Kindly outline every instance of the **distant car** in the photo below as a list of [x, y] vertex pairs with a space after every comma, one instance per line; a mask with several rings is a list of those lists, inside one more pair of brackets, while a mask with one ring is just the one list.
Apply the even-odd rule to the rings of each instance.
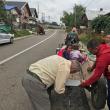
[[12, 44], [14, 40], [14, 34], [1, 33], [0, 34], [0, 44], [8, 43]]

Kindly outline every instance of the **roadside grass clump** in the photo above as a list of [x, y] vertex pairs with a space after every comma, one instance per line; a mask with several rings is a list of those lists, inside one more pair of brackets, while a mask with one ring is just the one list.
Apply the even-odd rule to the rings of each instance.
[[13, 30], [12, 33], [13, 35], [14, 33], [15, 37], [20, 37], [24, 36], [31, 35], [31, 34], [28, 30], [24, 29], [20, 30]]

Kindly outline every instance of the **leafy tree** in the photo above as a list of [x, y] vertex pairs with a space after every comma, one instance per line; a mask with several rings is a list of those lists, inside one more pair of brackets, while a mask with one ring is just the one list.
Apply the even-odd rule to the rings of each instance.
[[65, 10], [63, 13], [64, 18], [63, 16], [61, 19], [61, 21], [67, 26], [69, 26], [73, 23], [70, 23], [74, 20], [72, 20], [73, 18], [73, 14], [71, 13], [67, 13]]
[[92, 21], [91, 23], [92, 29], [94, 29], [96, 33], [101, 33], [101, 31], [104, 31], [106, 34], [110, 32], [110, 17], [108, 16], [101, 15], [103, 16], [99, 16]]
[[80, 5], [76, 5], [74, 8], [74, 12], [73, 15], [74, 19], [77, 19], [75, 20], [74, 21], [74, 25], [76, 25], [76, 27], [83, 26], [81, 25], [86, 26], [87, 26], [87, 20], [86, 23], [84, 19], [83, 21], [83, 17], [85, 14], [85, 8], [84, 7]]
[[65, 25], [66, 27], [71, 28], [74, 26], [78, 27], [82, 25], [87, 25], [87, 21], [86, 23], [83, 19], [82, 21], [82, 18], [85, 13], [85, 8], [80, 5], [75, 5], [75, 7], [73, 9], [73, 13], [69, 13], [65, 11], [63, 13], [63, 18], [62, 16], [61, 20]]
[[4, 8], [4, 4], [1, 0], [0, 5], [0, 19], [6, 22], [7, 20], [7, 14], [5, 9]]

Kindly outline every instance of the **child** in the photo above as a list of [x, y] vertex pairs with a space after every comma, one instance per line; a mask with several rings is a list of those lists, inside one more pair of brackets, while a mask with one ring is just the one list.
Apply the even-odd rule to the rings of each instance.
[[66, 45], [68, 46], [64, 49], [63, 53], [63, 57], [68, 60], [70, 60], [70, 53], [73, 49], [73, 47], [70, 43], [70, 45]]
[[81, 63], [83, 63], [84, 59], [84, 58], [79, 49], [79, 45], [78, 44], [74, 44], [73, 47], [74, 50], [70, 52], [70, 59], [72, 60], [76, 60], [80, 62]]
[[70, 59], [70, 51], [72, 51], [73, 47], [72, 49], [72, 45], [69, 45], [65, 46], [58, 51], [57, 55], [61, 56], [68, 60]]

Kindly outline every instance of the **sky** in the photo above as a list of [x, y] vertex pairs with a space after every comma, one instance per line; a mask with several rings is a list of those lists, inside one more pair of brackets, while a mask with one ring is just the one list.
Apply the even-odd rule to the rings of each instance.
[[63, 15], [63, 11], [72, 12], [73, 8], [76, 5], [74, 4], [78, 5], [80, 4], [84, 6], [84, 8], [85, 6], [87, 10], [91, 10], [96, 11], [100, 10], [100, 8], [103, 8], [104, 11], [108, 10], [106, 11], [110, 10], [110, 0], [6, 0], [9, 1], [26, 1], [28, 2], [30, 7], [32, 8], [36, 8], [38, 12], [39, 9], [39, 19], [42, 19], [42, 17], [47, 21], [51, 22], [54, 21], [60, 23], [60, 19]]

